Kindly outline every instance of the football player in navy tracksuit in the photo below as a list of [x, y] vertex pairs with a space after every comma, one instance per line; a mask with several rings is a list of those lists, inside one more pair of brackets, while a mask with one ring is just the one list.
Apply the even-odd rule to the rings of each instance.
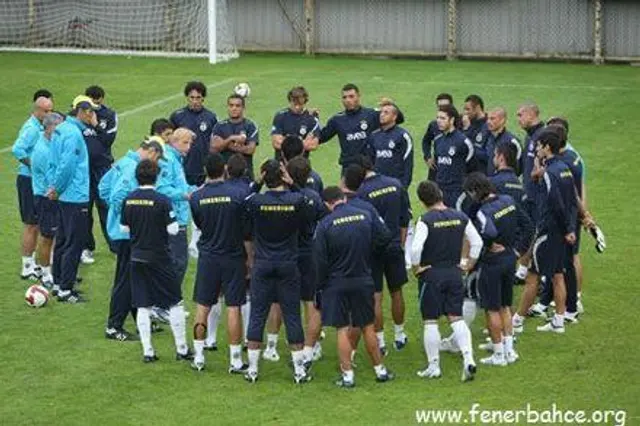
[[523, 186], [515, 171], [517, 164], [516, 156], [517, 152], [512, 144], [499, 144], [493, 152], [492, 162], [496, 171], [495, 173], [488, 177], [490, 181], [494, 186], [497, 194], [503, 194], [510, 195], [519, 206], [524, 208], [524, 203], [526, 196]]
[[254, 122], [244, 116], [245, 108], [245, 98], [236, 94], [232, 94], [227, 99], [227, 106], [229, 118], [218, 122], [215, 126], [212, 133], [212, 151], [221, 153], [226, 162], [235, 152], [244, 155], [246, 161], [248, 166], [248, 175], [252, 180], [254, 176], [253, 167], [253, 158], [256, 148], [259, 143], [259, 135], [258, 128]]
[[[428, 180], [435, 180], [435, 159], [432, 152], [434, 148], [435, 139], [441, 132], [437, 124], [437, 120], [433, 119], [428, 124], [422, 139], [422, 144], [423, 158], [428, 167]], [[447, 93], [442, 93], [436, 96], [436, 111], [442, 106], [449, 105], [453, 106], [453, 97]], [[456, 127], [460, 128], [460, 123], [456, 122]]]
[[[297, 156], [303, 155], [304, 149], [303, 140], [295, 136], [288, 136], [284, 138], [281, 147], [281, 162], [286, 165], [287, 162]], [[311, 188], [319, 194], [323, 193], [324, 186], [322, 178], [316, 171], [312, 169], [308, 178], [307, 181], [306, 187]]]
[[468, 120], [468, 127], [463, 128], [463, 132], [474, 145], [474, 155], [472, 167], [473, 171], [484, 171], [486, 167], [486, 157], [484, 162], [478, 156], [478, 150], [482, 154], [485, 148], [487, 141], [485, 137], [487, 130], [487, 115], [484, 110], [484, 102], [480, 96], [473, 94], [465, 97], [464, 110], [464, 114]]
[[251, 311], [248, 335], [248, 351], [249, 367], [244, 379], [252, 383], [258, 380], [258, 368], [264, 329], [271, 304], [276, 301], [280, 305], [292, 356], [295, 383], [305, 383], [312, 379], [305, 367], [303, 350], [304, 337], [300, 315], [300, 276], [297, 264], [299, 234], [307, 229], [314, 216], [314, 211], [307, 198], [299, 192], [292, 192], [285, 187], [281, 165], [277, 160], [269, 160], [260, 167], [267, 188], [265, 192], [250, 195], [246, 201], [246, 210], [251, 228], [255, 256], [251, 281]]
[[520, 205], [509, 195], [497, 195], [495, 189], [487, 177], [480, 173], [472, 173], [465, 179], [464, 190], [476, 202], [480, 204], [479, 208], [473, 221], [482, 238], [485, 247], [478, 261], [479, 269], [478, 287], [481, 307], [487, 312], [487, 326], [491, 335], [493, 355], [480, 360], [482, 364], [502, 366], [516, 362], [519, 357], [514, 348], [511, 308], [513, 296], [514, 275], [517, 257], [529, 249], [534, 232], [533, 224]]
[[194, 329], [194, 342], [195, 356], [192, 367], [197, 370], [204, 370], [205, 362], [204, 351], [208, 317], [211, 306], [217, 303], [219, 295], [224, 295], [227, 308], [227, 322], [229, 337], [229, 373], [243, 374], [249, 366], [242, 361], [242, 324], [240, 308], [246, 301], [245, 274], [245, 251], [252, 252], [250, 247], [245, 248], [245, 236], [247, 229], [244, 213], [244, 201], [247, 195], [246, 190], [225, 179], [225, 159], [219, 154], [210, 154], [206, 161], [207, 180], [204, 186], [192, 194], [190, 205], [194, 221], [202, 233], [198, 243], [199, 249], [198, 264], [193, 297], [197, 305]]
[[462, 189], [463, 182], [471, 162], [474, 156], [474, 147], [470, 140], [460, 131], [456, 129], [455, 124], [458, 114], [456, 110], [451, 106], [441, 107], [437, 115], [437, 122], [441, 133], [435, 138], [436, 148], [434, 152], [436, 172], [435, 173], [435, 181], [443, 192], [444, 202], [448, 207], [455, 208], [456, 203], [463, 192]]
[[272, 145], [275, 151], [275, 158], [279, 160], [281, 157], [280, 149], [285, 137], [289, 135], [298, 137], [303, 140], [305, 157], [309, 157], [309, 152], [317, 149], [319, 142], [320, 130], [320, 125], [317, 117], [306, 109], [306, 105], [309, 99], [309, 95], [306, 89], [300, 85], [291, 89], [286, 96], [289, 103], [289, 107], [281, 110], [276, 113], [273, 120], [271, 134]]
[[[443, 314], [447, 316], [453, 330], [455, 341], [463, 356], [463, 364], [462, 381], [473, 380], [476, 371], [470, 330], [462, 317], [462, 308], [464, 293], [461, 268], [465, 271], [471, 271], [482, 250], [482, 239], [467, 216], [463, 213], [446, 207], [443, 202], [443, 194], [436, 183], [425, 181], [420, 183], [417, 193], [420, 200], [427, 210], [417, 223], [411, 251], [412, 263], [419, 282], [419, 301], [424, 327], [424, 345], [428, 360], [427, 368], [418, 372], [418, 376], [425, 378], [437, 378], [441, 376], [439, 357], [440, 345], [440, 334], [437, 321]], [[464, 240], [468, 241], [470, 246], [469, 258], [461, 260], [461, 256]]]
[[322, 194], [328, 209], [332, 211], [318, 224], [313, 244], [318, 276], [318, 288], [322, 291], [321, 300], [323, 323], [336, 328], [338, 336], [338, 351], [340, 360], [341, 378], [335, 383], [341, 387], [355, 387], [354, 372], [351, 364], [352, 344], [350, 337], [350, 329], [354, 327], [362, 330], [366, 346], [374, 367], [377, 382], [387, 382], [395, 377], [384, 366], [375, 335], [374, 318], [374, 287], [370, 268], [373, 252], [388, 243], [390, 235], [379, 232], [381, 222], [373, 223], [379, 220], [367, 211], [356, 208], [353, 203], [347, 203], [346, 197], [338, 187], [329, 187]]
[[311, 170], [309, 160], [299, 155], [286, 164], [286, 169], [292, 181], [292, 185], [306, 197], [314, 213], [306, 228], [301, 231], [299, 237], [299, 247], [298, 266], [300, 277], [301, 300], [305, 306], [307, 321], [307, 326], [305, 336], [305, 342], [303, 350], [305, 362], [319, 361], [322, 355], [322, 349], [319, 341], [322, 325], [320, 313], [315, 306], [315, 298], [317, 279], [314, 261], [312, 257], [312, 240], [318, 221], [327, 213], [326, 208], [319, 194], [312, 189], [305, 186]]
[[32, 114], [20, 129], [18, 136], [12, 147], [12, 153], [19, 162], [16, 184], [20, 214], [23, 225], [22, 242], [22, 268], [21, 279], [37, 278], [39, 274], [33, 256], [36, 249], [38, 233], [36, 207], [35, 209], [30, 168], [30, 157], [43, 129], [42, 122], [44, 116], [53, 110], [53, 101], [45, 97], [38, 97], [34, 101]]
[[125, 198], [122, 209], [121, 224], [123, 231], [129, 232], [131, 240], [131, 267], [130, 274], [133, 306], [137, 309], [137, 325], [143, 350], [143, 362], [147, 363], [159, 360], [151, 343], [151, 307], [156, 306], [169, 310], [170, 323], [175, 343], [177, 360], [192, 360], [193, 354], [187, 345], [185, 317], [180, 284], [171, 260], [168, 238], [169, 234], [177, 234], [178, 226], [169, 199], [154, 189], [158, 173], [158, 164], [148, 159], [140, 161], [136, 168], [136, 176], [139, 186]]
[[[349, 164], [358, 164], [360, 155], [371, 155], [369, 140], [371, 133], [380, 127], [380, 111], [372, 108], [361, 106], [359, 88], [354, 84], [349, 83], [342, 87], [341, 93], [344, 110], [332, 116], [321, 130], [320, 139], [321, 144], [328, 142], [337, 135], [340, 143], [340, 155], [338, 163], [342, 168], [342, 175]], [[396, 124], [402, 124], [404, 120], [403, 114], [399, 110]]]
[[536, 143], [541, 132], [544, 128], [544, 124], [539, 117], [539, 109], [537, 105], [533, 104], [521, 105], [518, 110], [517, 115], [520, 127], [527, 133], [524, 142], [524, 152], [522, 155], [522, 164], [521, 168], [522, 172], [523, 183], [527, 197], [525, 204], [525, 209], [534, 222], [538, 222], [538, 207], [537, 198], [540, 193], [538, 186], [532, 175], [535, 167], [536, 155]]
[[385, 277], [391, 298], [392, 316], [394, 323], [394, 345], [397, 350], [402, 350], [408, 341], [404, 328], [405, 306], [402, 288], [408, 280], [404, 252], [404, 245], [409, 219], [408, 197], [402, 184], [399, 180], [380, 174], [375, 173], [368, 157], [364, 156], [360, 158], [366, 173], [365, 178], [357, 192], [358, 196], [372, 203], [389, 228], [392, 234], [392, 239], [380, 261], [372, 264], [376, 295], [376, 328], [379, 346], [382, 352], [386, 355], [386, 344], [384, 340], [382, 305], [383, 280]]
[[527, 280], [518, 313], [513, 317], [514, 331], [523, 330], [523, 316], [531, 305], [537, 291], [537, 279], [552, 283], [556, 312], [550, 322], [537, 328], [540, 331], [564, 333], [564, 320], [567, 298], [567, 290], [563, 272], [566, 266], [566, 257], [572, 255], [575, 242], [578, 211], [578, 201], [573, 177], [569, 168], [558, 156], [561, 148], [561, 137], [553, 129], [539, 133], [537, 155], [546, 162], [542, 182], [542, 190], [536, 238], [532, 252], [533, 258], [533, 267]]
[[484, 164], [486, 168], [479, 170], [491, 177], [496, 171], [493, 160], [495, 151], [497, 147], [503, 144], [510, 144], [516, 151], [516, 164], [513, 168], [516, 173], [520, 173], [519, 166], [522, 156], [522, 148], [516, 137], [506, 129], [506, 124], [507, 118], [506, 111], [502, 108], [496, 108], [488, 112], [488, 118], [485, 132], [484, 133], [484, 146], [481, 150], [477, 145], [474, 147], [478, 162]]
[[100, 107], [96, 110], [97, 122], [96, 127], [89, 127], [83, 131], [89, 155], [90, 177], [90, 192], [88, 224], [88, 234], [86, 247], [82, 255], [82, 262], [88, 264], [94, 263], [93, 253], [96, 247], [96, 243], [93, 231], [93, 204], [97, 208], [102, 234], [111, 250], [107, 229], [107, 217], [108, 207], [99, 197], [98, 183], [111, 166], [113, 162], [112, 147], [117, 135], [118, 125], [117, 113], [104, 104], [105, 92], [100, 86], [90, 86], [85, 91], [85, 95], [91, 98]]
[[200, 185], [205, 181], [204, 168], [204, 161], [210, 150], [210, 143], [212, 131], [218, 120], [216, 114], [203, 106], [207, 93], [207, 88], [202, 82], [192, 81], [187, 83], [184, 89], [184, 94], [187, 99], [187, 106], [172, 113], [169, 120], [175, 129], [182, 127], [188, 128], [196, 134], [196, 139], [184, 162], [184, 169], [188, 185]]

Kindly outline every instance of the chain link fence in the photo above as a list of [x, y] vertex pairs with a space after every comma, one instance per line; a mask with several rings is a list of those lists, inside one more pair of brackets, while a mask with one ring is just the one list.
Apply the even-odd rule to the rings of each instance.
[[640, 1], [618, 0], [326, 0], [235, 0], [230, 2], [230, 10], [236, 32], [236, 42], [239, 49], [294, 51], [304, 52], [407, 56], [538, 58], [542, 59], [557, 58], [599, 61], [604, 60], [640, 60]]

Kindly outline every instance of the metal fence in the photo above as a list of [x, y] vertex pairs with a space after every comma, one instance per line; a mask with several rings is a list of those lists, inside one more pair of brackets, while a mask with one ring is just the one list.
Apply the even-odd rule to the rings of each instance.
[[588, 60], [598, 63], [603, 60], [616, 61], [629, 61], [640, 60], [640, 1], [605, 0], [234, 0], [229, 3], [229, 14], [235, 29], [236, 43], [239, 49], [250, 51], [295, 51], [304, 52], [412, 56], [540, 58], [558, 58]]

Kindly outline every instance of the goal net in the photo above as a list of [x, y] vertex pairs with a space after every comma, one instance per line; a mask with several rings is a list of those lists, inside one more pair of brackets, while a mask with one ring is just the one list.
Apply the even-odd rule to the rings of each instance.
[[0, 50], [44, 51], [80, 53], [161, 56], [194, 56], [209, 57], [212, 63], [227, 60], [238, 56], [233, 33], [228, 16], [227, 0], [3, 0], [0, 5]]

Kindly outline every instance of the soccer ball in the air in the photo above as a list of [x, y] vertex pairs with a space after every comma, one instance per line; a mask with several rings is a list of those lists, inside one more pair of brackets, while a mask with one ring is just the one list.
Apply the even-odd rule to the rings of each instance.
[[234, 93], [244, 98], [248, 98], [250, 95], [251, 90], [249, 85], [246, 83], [240, 83], [234, 87]]
[[45, 305], [49, 299], [49, 293], [47, 289], [42, 286], [38, 285], [31, 285], [27, 290], [25, 294], [25, 301], [28, 305], [32, 307], [37, 308], [41, 307]]

